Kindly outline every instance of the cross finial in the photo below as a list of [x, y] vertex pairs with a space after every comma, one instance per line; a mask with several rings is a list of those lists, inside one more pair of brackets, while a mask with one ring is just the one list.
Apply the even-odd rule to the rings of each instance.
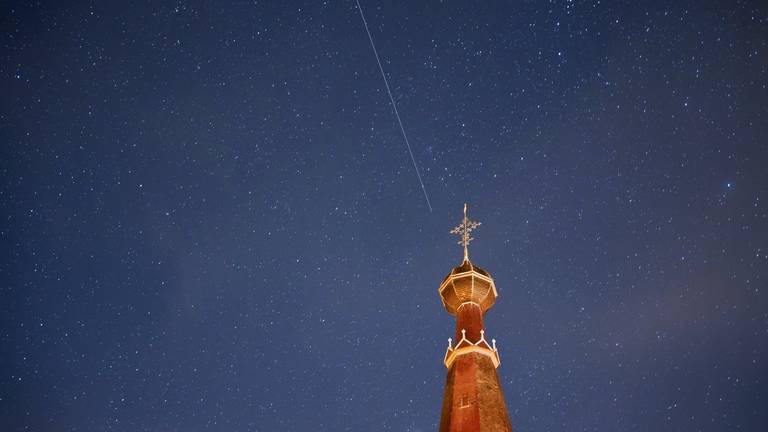
[[474, 239], [470, 235], [471, 231], [472, 231], [482, 224], [479, 222], [469, 220], [467, 214], [467, 205], [465, 202], [464, 207], [464, 216], [461, 224], [454, 228], [450, 233], [460, 235], [461, 238], [458, 242], [458, 244], [463, 246], [464, 250], [464, 261], [468, 261], [468, 246], [470, 242]]

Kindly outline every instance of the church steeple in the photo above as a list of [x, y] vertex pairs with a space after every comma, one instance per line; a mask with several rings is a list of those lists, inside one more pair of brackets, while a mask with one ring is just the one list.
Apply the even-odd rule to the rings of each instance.
[[456, 343], [449, 337], [444, 363], [448, 370], [439, 432], [461, 432], [512, 431], [511, 425], [496, 371], [500, 361], [495, 339], [488, 343], [483, 323], [483, 315], [494, 303], [498, 295], [494, 282], [489, 273], [470, 262], [468, 252], [468, 245], [473, 239], [469, 234], [481, 224], [468, 219], [466, 203], [462, 223], [450, 232], [462, 236], [458, 243], [464, 247], [464, 258], [461, 264], [453, 269], [444, 279], [439, 288], [440, 297], [448, 313], [456, 316]]

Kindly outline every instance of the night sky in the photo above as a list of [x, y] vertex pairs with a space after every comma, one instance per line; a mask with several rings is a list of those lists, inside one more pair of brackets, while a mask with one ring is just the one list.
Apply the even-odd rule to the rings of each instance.
[[471, 218], [482, 222], [469, 251], [473, 262], [493, 274], [500, 296], [486, 317], [488, 336], [497, 339], [501, 357], [499, 375], [515, 431], [768, 431], [768, 5], [763, 2], [401, 1], [360, 0], [433, 209], [429, 210], [354, 1], [195, 2], [6, 2], [0, 7], [0, 429], [13, 431], [436, 431], [446, 371], [441, 361], [455, 322], [441, 306], [436, 287], [463, 255], [450, 229], [459, 223], [467, 200]]

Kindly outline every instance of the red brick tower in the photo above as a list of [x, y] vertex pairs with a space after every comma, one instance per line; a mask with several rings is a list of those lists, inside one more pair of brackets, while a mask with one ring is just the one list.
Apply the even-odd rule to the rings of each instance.
[[494, 338], [488, 344], [483, 324], [483, 315], [494, 304], [497, 294], [494, 282], [489, 273], [470, 262], [468, 255], [468, 245], [472, 239], [469, 234], [481, 224], [467, 219], [467, 207], [465, 203], [463, 222], [450, 232], [461, 235], [460, 243], [464, 248], [464, 261], [446, 276], [439, 288], [439, 293], [444, 306], [450, 314], [456, 316], [456, 343], [449, 337], [444, 363], [448, 370], [439, 432], [511, 432], [512, 428], [496, 370], [500, 361]]

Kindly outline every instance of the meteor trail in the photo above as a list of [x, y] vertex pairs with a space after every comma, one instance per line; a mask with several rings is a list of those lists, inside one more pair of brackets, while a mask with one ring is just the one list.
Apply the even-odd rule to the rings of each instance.
[[405, 131], [394, 100], [385, 74], [378, 54], [374, 43], [366, 20], [363, 13], [359, 0], [356, 0], [357, 6], [359, 11], [379, 68], [396, 117], [410, 156], [422, 190], [430, 211], [432, 213], [432, 207], [430, 201], [420, 174], [408, 139]]

